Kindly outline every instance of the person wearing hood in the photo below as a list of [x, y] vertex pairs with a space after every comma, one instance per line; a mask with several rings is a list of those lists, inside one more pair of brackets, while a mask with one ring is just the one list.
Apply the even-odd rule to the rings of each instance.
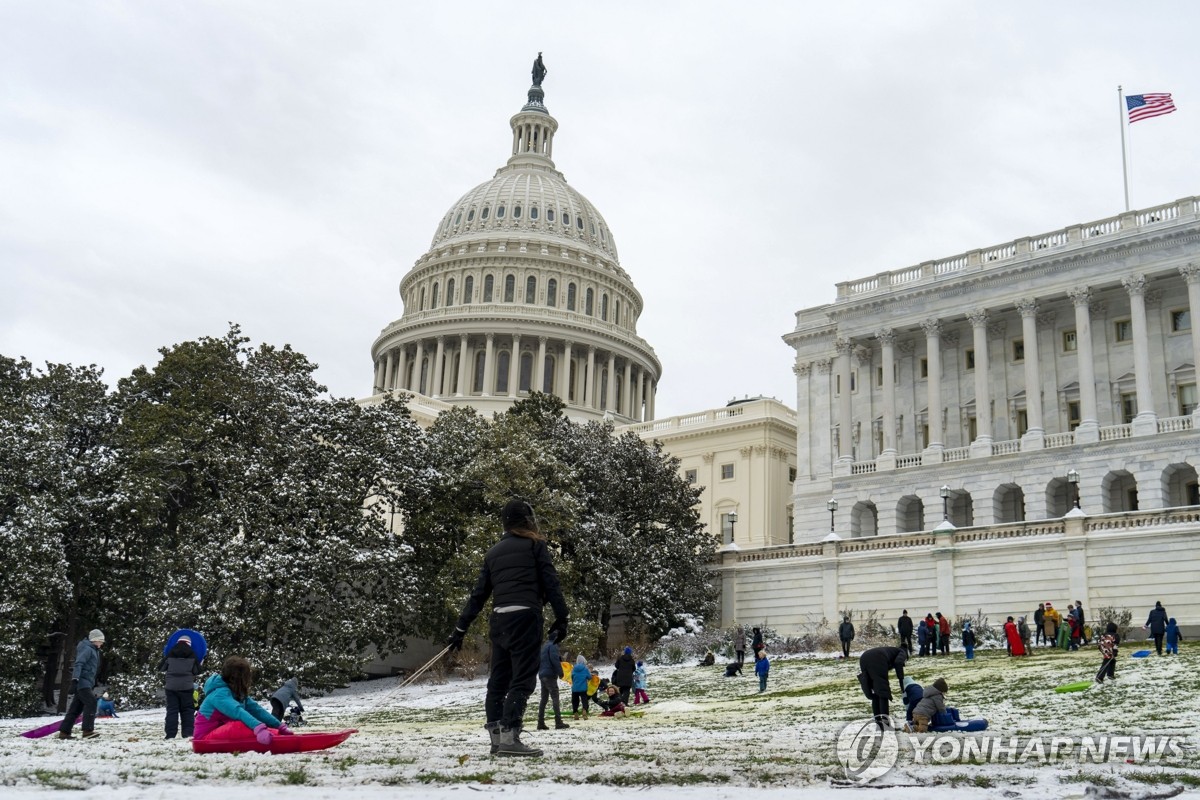
[[1016, 624], [1012, 616], [1008, 616], [1004, 628], [1010, 656], [1024, 656], [1026, 653]]
[[913, 636], [914, 626], [913, 622], [906, 609], [904, 609], [897, 623], [897, 629], [900, 640], [900, 646], [904, 649], [911, 655], [913, 651]]
[[200, 664], [192, 648], [191, 637], [185, 634], [179, 637], [160, 662], [158, 670], [165, 673], [165, 696], [166, 702], [165, 739], [174, 739], [178, 733], [185, 739], [192, 738], [194, 731], [194, 685], [197, 677], [200, 673]]
[[1095, 679], [1098, 684], [1102, 684], [1106, 678], [1115, 679], [1115, 667], [1119, 649], [1119, 638], [1117, 624], [1111, 621], [1107, 623], [1105, 631], [1099, 639], [1099, 648], [1102, 658], [1102, 662]]
[[1178, 655], [1178, 643], [1183, 637], [1176, 622], [1175, 618], [1170, 618], [1167, 625], [1165, 637], [1166, 637], [1166, 653]]
[[568, 633], [568, 610], [553, 561], [532, 506], [523, 499], [513, 498], [501, 510], [502, 535], [486, 554], [475, 585], [462, 609], [454, 630], [447, 640], [447, 647], [454, 652], [461, 649], [467, 630], [491, 597], [493, 609], [489, 619], [490, 672], [485, 699], [485, 727], [491, 740], [492, 753], [501, 756], [540, 756], [543, 752], [520, 741], [523, 718], [528, 699], [536, 685], [543, 631], [543, 608], [549, 602], [556, 617], [550, 628], [557, 642], [565, 640]]
[[73, 697], [66, 714], [59, 728], [58, 739], [73, 739], [72, 730], [76, 719], [82, 714], [82, 723], [81, 734], [82, 738], [93, 738], [100, 735], [93, 730], [97, 711], [97, 698], [93, 691], [100, 666], [100, 649], [105, 642], [105, 635], [100, 629], [93, 629], [77, 645], [72, 675], [73, 679], [71, 686]]
[[976, 637], [970, 621], [963, 622], [962, 635], [962, 643], [964, 648], [966, 660], [973, 660], [974, 656], [974, 650], [976, 643]]
[[877, 647], [866, 650], [860, 657], [860, 671], [858, 678], [865, 695], [872, 703], [872, 713], [879, 728], [892, 727], [889, 712], [889, 702], [892, 696], [889, 683], [888, 673], [894, 669], [902, 694], [903, 690], [904, 669], [908, 656], [905, 650], [895, 647]]
[[914, 711], [923, 696], [923, 689], [912, 676], [906, 676], [903, 680], [903, 695], [906, 711], [906, 723], [912, 724]]
[[1051, 602], [1044, 603], [1044, 614], [1043, 618], [1044, 628], [1044, 637], [1047, 644], [1052, 647], [1055, 646], [1058, 630], [1060, 626], [1062, 618], [1060, 613], [1054, 608]]
[[1161, 602], [1157, 601], [1154, 609], [1152, 609], [1145, 624], [1144, 628], [1149, 628], [1150, 633], [1154, 640], [1156, 649], [1158, 655], [1163, 655], [1163, 643], [1168, 621], [1167, 613]]
[[573, 718], [578, 719], [582, 708], [583, 719], [588, 719], [590, 693], [589, 684], [592, 673], [584, 656], [579, 654], [571, 671], [572, 705]]
[[222, 664], [220, 673], [210, 676], [204, 686], [205, 697], [195, 718], [194, 741], [210, 739], [219, 740], [250, 749], [255, 741], [262, 746], [269, 746], [275, 735], [293, 735], [287, 725], [269, 713], [250, 697], [252, 678], [252, 667], [244, 657], [228, 656]]
[[647, 671], [643, 661], [638, 660], [634, 672], [634, 681], [633, 685], [634, 701], [634, 705], [643, 704], [648, 704], [650, 699], [646, 690], [647, 682]]
[[[298, 690], [298, 678], [292, 677], [285, 681], [273, 694], [270, 699], [273, 715], [280, 720], [285, 720], [290, 703], [294, 702], [298, 713], [302, 715], [304, 711]], [[297, 724], [303, 724], [302, 720]]]
[[541, 684], [541, 695], [538, 710], [538, 730], [548, 730], [545, 719], [545, 714], [548, 701], [552, 701], [552, 708], [555, 719], [555, 729], [565, 729], [571, 727], [562, 720], [558, 682], [561, 672], [561, 656], [557, 645], [555, 632], [551, 631], [541, 651], [538, 676]]
[[947, 713], [944, 696], [948, 691], [948, 686], [944, 678], [938, 678], [929, 686], [923, 688], [922, 698], [913, 711], [914, 731], [920, 733], [927, 732], [932, 721], [937, 719], [938, 715]]
[[843, 659], [849, 658], [851, 643], [855, 636], [855, 629], [849, 616], [846, 616], [839, 627], [839, 637], [841, 644], [843, 653], [841, 657]]
[[917, 628], [917, 637], [919, 649], [918, 656], [921, 657], [928, 656], [930, 652], [930, 639], [931, 633], [928, 625], [926, 619], [921, 619]]
[[614, 672], [612, 678], [612, 684], [616, 686], [620, 693], [622, 703], [626, 705], [630, 704], [630, 696], [634, 680], [634, 673], [636, 664], [631, 647], [626, 646], [614, 665]]
[[1031, 650], [1030, 631], [1025, 615], [1017, 618], [1017, 625], [1018, 633], [1022, 641], [1023, 647], [1027, 653]]

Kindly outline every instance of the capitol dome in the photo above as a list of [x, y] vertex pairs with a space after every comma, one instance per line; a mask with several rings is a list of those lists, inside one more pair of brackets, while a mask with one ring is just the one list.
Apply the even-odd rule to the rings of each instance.
[[376, 394], [398, 391], [474, 406], [485, 412], [502, 410], [534, 389], [557, 395], [566, 403], [568, 416], [578, 419], [612, 418], [619, 423], [651, 419], [661, 366], [652, 348], [635, 331], [643, 300], [620, 263], [613, 233], [596, 207], [570, 185], [551, 159], [558, 122], [547, 112], [540, 81], [530, 88], [526, 105], [511, 119], [511, 156], [491, 179], [474, 187], [453, 204], [438, 224], [429, 249], [400, 281], [403, 316], [386, 326], [372, 346]]

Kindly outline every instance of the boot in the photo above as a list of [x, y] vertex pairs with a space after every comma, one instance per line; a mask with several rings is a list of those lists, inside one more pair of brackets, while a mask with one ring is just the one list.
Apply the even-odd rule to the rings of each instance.
[[564, 722], [561, 717], [556, 719], [555, 729], [566, 729], [570, 728], [570, 725]]
[[501, 727], [499, 722], [485, 724], [484, 728], [489, 732], [490, 740], [490, 752], [493, 756], [498, 753], [500, 742], [500, 735]]
[[499, 732], [500, 741], [497, 756], [541, 756], [543, 751], [529, 746], [520, 741], [520, 729], [504, 729]]
[[56, 736], [56, 738], [61, 739], [71, 739], [76, 738], [70, 733], [64, 733], [60, 731]]
[[545, 723], [544, 719], [539, 719], [537, 726], [537, 730], [549, 730], [549, 728]]

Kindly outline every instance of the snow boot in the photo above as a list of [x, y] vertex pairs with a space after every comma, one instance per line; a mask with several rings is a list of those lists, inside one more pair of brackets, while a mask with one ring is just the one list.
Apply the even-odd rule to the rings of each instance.
[[570, 728], [570, 725], [564, 722], [561, 718], [556, 719], [555, 729], [566, 729]]
[[531, 757], [542, 756], [542, 749], [532, 748], [520, 741], [521, 729], [502, 729], [499, 734], [500, 740], [497, 755], [502, 756], [522, 756]]
[[549, 730], [549, 728], [545, 723], [544, 719], [540, 719], [537, 725], [537, 730]]
[[484, 728], [489, 732], [490, 740], [490, 752], [493, 756], [499, 751], [501, 726], [498, 721], [491, 723], [485, 724]]

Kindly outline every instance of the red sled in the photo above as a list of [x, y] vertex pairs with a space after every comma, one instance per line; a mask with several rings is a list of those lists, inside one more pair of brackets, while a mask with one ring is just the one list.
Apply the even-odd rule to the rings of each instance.
[[248, 728], [249, 738], [219, 738], [212, 736], [202, 740], [193, 739], [192, 743], [193, 751], [197, 753], [228, 753], [253, 752], [279, 754], [315, 751], [334, 747], [349, 738], [358, 729], [346, 729], [334, 732], [317, 732], [274, 736], [269, 745], [260, 745]]

